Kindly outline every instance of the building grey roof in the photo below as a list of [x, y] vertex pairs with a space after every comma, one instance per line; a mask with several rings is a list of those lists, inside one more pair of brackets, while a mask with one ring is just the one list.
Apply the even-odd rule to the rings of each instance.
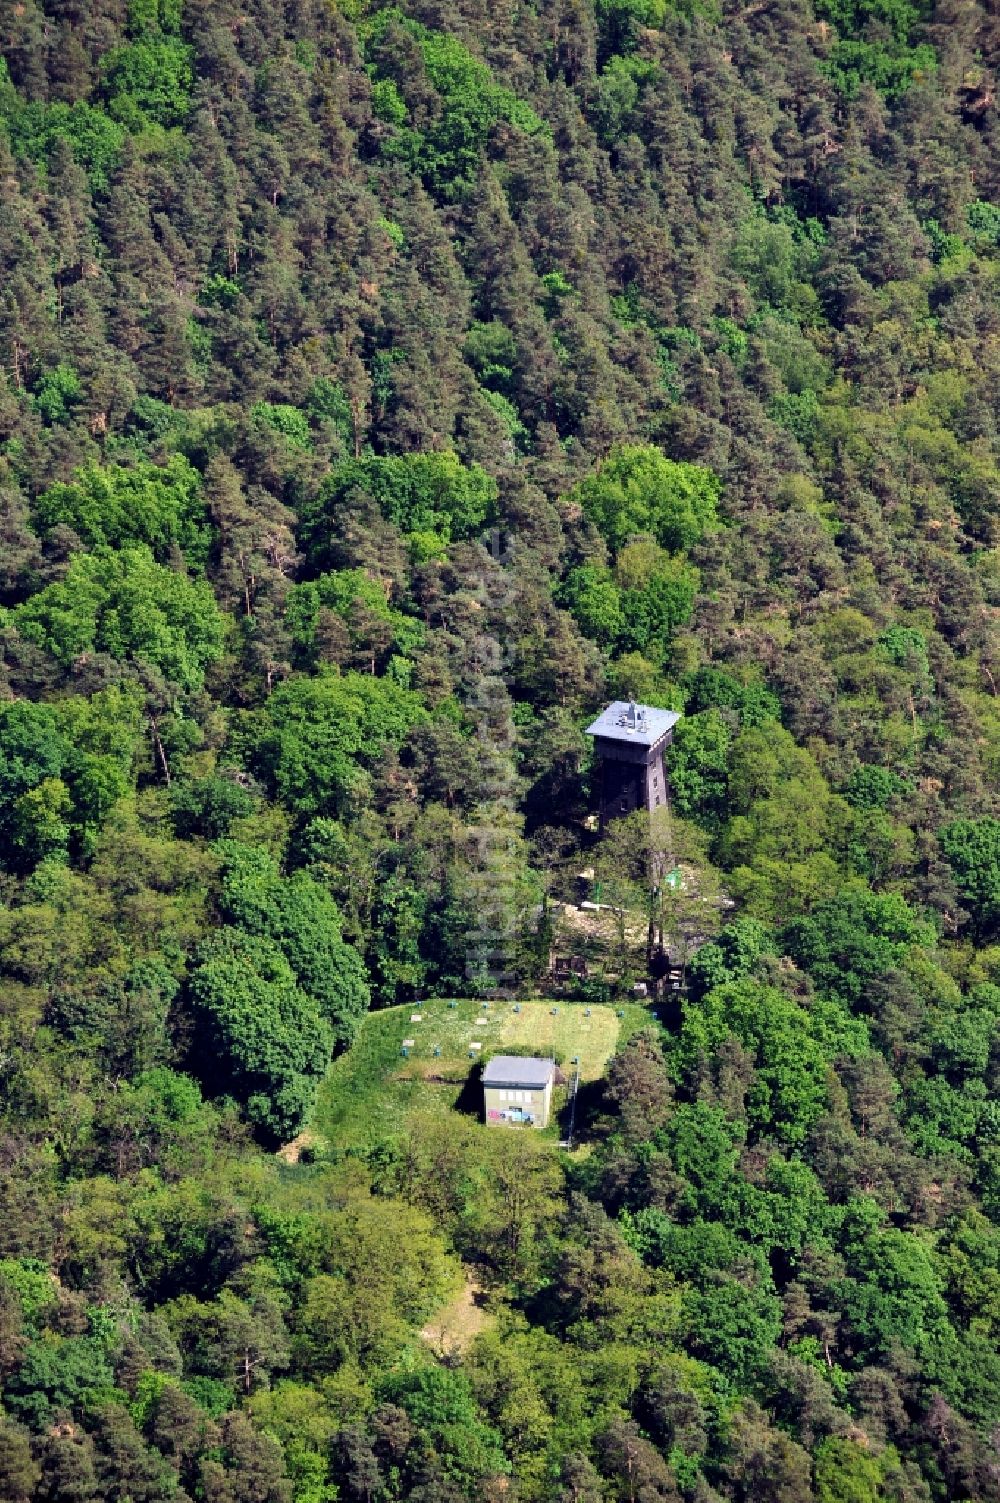
[[516, 1086], [542, 1089], [549, 1083], [554, 1071], [554, 1060], [541, 1058], [499, 1055], [490, 1059], [484, 1069], [482, 1079], [485, 1086]]
[[632, 702], [616, 701], [609, 705], [585, 731], [588, 735], [645, 746], [652, 746], [671, 730], [681, 717], [678, 713]]

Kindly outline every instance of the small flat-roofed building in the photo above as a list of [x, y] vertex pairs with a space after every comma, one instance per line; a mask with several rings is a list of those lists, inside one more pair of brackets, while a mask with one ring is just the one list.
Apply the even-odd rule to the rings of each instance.
[[485, 1121], [491, 1125], [528, 1126], [541, 1129], [548, 1125], [551, 1109], [552, 1089], [555, 1077], [555, 1064], [553, 1059], [499, 1055], [489, 1060], [483, 1072], [484, 1106]]
[[610, 820], [643, 808], [650, 813], [669, 802], [663, 751], [671, 742], [675, 725], [681, 717], [678, 713], [631, 702], [615, 701], [587, 729], [586, 734], [593, 737], [600, 773], [600, 823], [602, 831]]

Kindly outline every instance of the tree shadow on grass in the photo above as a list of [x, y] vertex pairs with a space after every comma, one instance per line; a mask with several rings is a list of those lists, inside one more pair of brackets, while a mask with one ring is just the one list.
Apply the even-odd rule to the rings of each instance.
[[574, 1142], [592, 1135], [593, 1125], [606, 1109], [604, 1101], [604, 1082], [602, 1078], [593, 1081], [581, 1082], [577, 1093], [575, 1115], [574, 1119], [572, 1102], [567, 1101], [560, 1114], [559, 1122], [561, 1135], [564, 1139], [568, 1136], [571, 1120], [573, 1121], [573, 1134]]
[[483, 1109], [483, 1088], [482, 1084], [483, 1062], [477, 1060], [472, 1065], [454, 1104], [454, 1110], [481, 1121]]

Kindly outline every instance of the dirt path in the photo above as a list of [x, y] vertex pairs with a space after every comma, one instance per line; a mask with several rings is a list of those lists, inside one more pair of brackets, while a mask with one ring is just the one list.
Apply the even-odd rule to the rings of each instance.
[[463, 1354], [478, 1335], [493, 1324], [495, 1318], [484, 1308], [484, 1292], [474, 1275], [466, 1273], [464, 1288], [450, 1303], [444, 1306], [430, 1319], [421, 1332], [421, 1336], [438, 1358]]
[[320, 1146], [323, 1141], [319, 1133], [311, 1128], [307, 1127], [289, 1142], [277, 1150], [274, 1156], [289, 1164], [295, 1164], [299, 1162], [302, 1152], [307, 1149]]

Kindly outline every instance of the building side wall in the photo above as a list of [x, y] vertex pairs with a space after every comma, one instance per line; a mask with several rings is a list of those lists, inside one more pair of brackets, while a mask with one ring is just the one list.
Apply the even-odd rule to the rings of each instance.
[[672, 730], [651, 746], [596, 736], [594, 742], [596, 753], [602, 761], [631, 763], [641, 765], [648, 765], [658, 758], [662, 759], [664, 750], [672, 741]]
[[663, 756], [661, 751], [648, 768], [646, 774], [646, 808], [652, 813], [657, 807], [666, 806], [669, 797]]
[[602, 824], [613, 818], [624, 816], [643, 806], [644, 802], [644, 766], [620, 761], [602, 762], [601, 773], [601, 816]]
[[[484, 1085], [484, 1112], [486, 1122], [491, 1125], [524, 1126], [533, 1126], [539, 1129], [547, 1126], [551, 1107], [551, 1084], [543, 1089], [533, 1089], [525, 1087], [505, 1087]], [[524, 1120], [527, 1115], [533, 1119], [530, 1123]]]
[[600, 820], [602, 830], [610, 820], [624, 816], [641, 808], [651, 813], [657, 808], [668, 805], [669, 795], [663, 754], [664, 742], [649, 750], [648, 758], [644, 748], [626, 748], [633, 756], [624, 758], [621, 754], [606, 758], [602, 749], [615, 743], [598, 742], [601, 759], [600, 776]]

